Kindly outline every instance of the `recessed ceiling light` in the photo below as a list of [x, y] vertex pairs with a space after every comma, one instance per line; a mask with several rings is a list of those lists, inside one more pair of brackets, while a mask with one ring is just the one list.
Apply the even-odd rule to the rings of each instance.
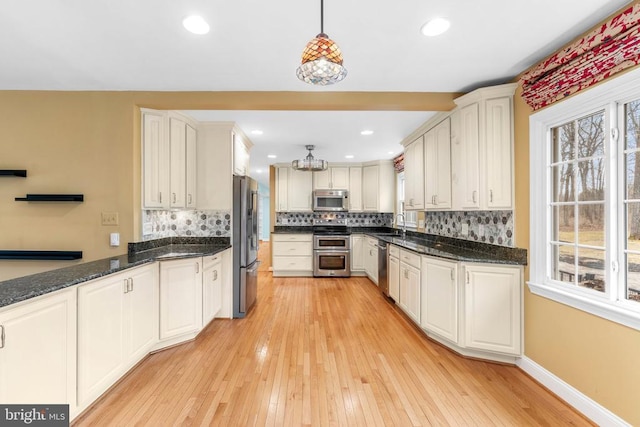
[[354, 155], [345, 155], [345, 158], [349, 159], [353, 159], [354, 157]]
[[373, 134], [375, 132], [371, 130], [363, 130], [362, 132], [361, 130], [361, 135], [363, 135], [368, 136]]
[[436, 36], [442, 34], [448, 30], [450, 26], [450, 22], [444, 18], [434, 18], [423, 25], [421, 29], [422, 34], [426, 36]]
[[394, 154], [394, 151], [389, 151], [388, 154]]
[[262, 135], [263, 133], [263, 131], [258, 129], [254, 130], [253, 131], [252, 129], [251, 134], [256, 135]]
[[188, 17], [183, 20], [183, 25], [186, 29], [192, 33], [196, 34], [201, 35], [207, 34], [209, 32], [210, 28], [207, 22], [200, 16], [196, 15], [193, 15]]
[[263, 172], [262, 169], [258, 169], [257, 168], [256, 173], [261, 174]]
[[273, 159], [277, 158], [277, 155], [273, 154], [268, 154], [267, 157]]

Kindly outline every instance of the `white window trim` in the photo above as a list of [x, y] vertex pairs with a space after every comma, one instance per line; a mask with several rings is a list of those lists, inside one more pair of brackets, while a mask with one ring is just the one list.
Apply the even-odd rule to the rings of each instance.
[[[612, 79], [574, 96], [553, 105], [530, 116], [530, 262], [530, 279], [527, 283], [532, 293], [629, 327], [640, 330], [640, 305], [627, 301], [617, 301], [592, 291], [563, 284], [547, 277], [549, 259], [547, 251], [550, 227], [550, 219], [547, 208], [551, 185], [547, 171], [550, 153], [549, 129], [598, 110], [605, 109], [609, 115], [615, 107], [614, 101], [622, 103], [640, 98], [640, 68]], [[611, 259], [616, 259], [620, 248], [610, 246], [608, 241], [607, 246], [608, 256], [606, 273], [608, 277], [624, 277], [619, 268], [615, 268]], [[619, 222], [620, 215], [616, 206], [621, 203], [608, 203], [607, 214], [608, 227], [612, 226], [612, 222]], [[620, 140], [611, 152], [607, 152], [605, 161], [609, 169], [616, 164], [616, 148], [622, 144]], [[615, 202], [617, 198], [617, 184], [610, 192]], [[612, 127], [620, 127], [619, 123], [611, 123]], [[611, 293], [615, 296], [619, 290], [615, 290]]]

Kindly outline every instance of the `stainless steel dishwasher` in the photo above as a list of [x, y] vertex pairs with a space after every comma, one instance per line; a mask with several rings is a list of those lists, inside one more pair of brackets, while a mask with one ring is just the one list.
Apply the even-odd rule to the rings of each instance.
[[378, 239], [378, 285], [381, 291], [385, 296], [389, 297], [389, 290], [388, 277], [387, 262], [388, 244]]

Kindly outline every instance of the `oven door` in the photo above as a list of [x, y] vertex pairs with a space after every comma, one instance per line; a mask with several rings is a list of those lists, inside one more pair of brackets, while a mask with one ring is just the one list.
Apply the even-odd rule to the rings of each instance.
[[350, 250], [320, 250], [316, 249], [314, 252], [314, 277], [350, 277]]

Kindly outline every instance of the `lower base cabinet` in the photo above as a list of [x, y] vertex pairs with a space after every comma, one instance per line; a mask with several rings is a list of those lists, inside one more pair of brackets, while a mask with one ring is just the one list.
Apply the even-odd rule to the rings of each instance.
[[457, 275], [458, 263], [423, 256], [421, 272], [422, 287], [421, 304], [421, 327], [439, 335], [455, 343], [458, 343], [458, 280]]
[[400, 290], [400, 263], [398, 257], [392, 255], [390, 250], [388, 258], [388, 265], [387, 269], [388, 279], [388, 287], [389, 297], [393, 299], [394, 301], [399, 302]]
[[85, 284], [78, 287], [78, 405], [82, 409], [95, 400], [143, 357], [158, 340], [158, 273], [157, 264], [150, 265], [133, 269]]
[[399, 294], [400, 293], [399, 305], [411, 319], [418, 324], [420, 324], [420, 317], [421, 301], [420, 296], [421, 292], [420, 273], [419, 269], [411, 265], [405, 263], [401, 261], [400, 264]]
[[197, 333], [202, 327], [202, 273], [202, 257], [192, 258], [160, 262], [160, 340], [172, 339]]
[[274, 277], [293, 276], [309, 277], [313, 275], [313, 234], [296, 234], [274, 233], [272, 236], [272, 268]]
[[222, 257], [221, 253], [216, 255], [203, 258], [203, 273], [202, 290], [203, 298], [202, 296], [203, 305], [202, 312], [203, 318], [202, 325], [205, 326], [219, 313], [222, 308], [223, 291], [222, 286], [223, 282]]
[[361, 273], [365, 271], [364, 255], [365, 253], [365, 238], [363, 234], [352, 234], [350, 238], [351, 250], [351, 272], [354, 273], [354, 272]]
[[468, 264], [464, 266], [465, 277], [464, 294], [464, 343], [465, 347], [495, 352], [517, 355], [521, 354], [521, 331], [522, 327], [521, 312], [521, 269], [517, 267], [490, 266]]
[[46, 403], [51, 404], [70, 404], [70, 417], [75, 416], [76, 385], [76, 288], [63, 290], [5, 308], [0, 311], [0, 401], [4, 404]]
[[372, 281], [378, 286], [378, 239], [368, 237], [364, 239], [364, 267], [366, 274], [369, 278]]

